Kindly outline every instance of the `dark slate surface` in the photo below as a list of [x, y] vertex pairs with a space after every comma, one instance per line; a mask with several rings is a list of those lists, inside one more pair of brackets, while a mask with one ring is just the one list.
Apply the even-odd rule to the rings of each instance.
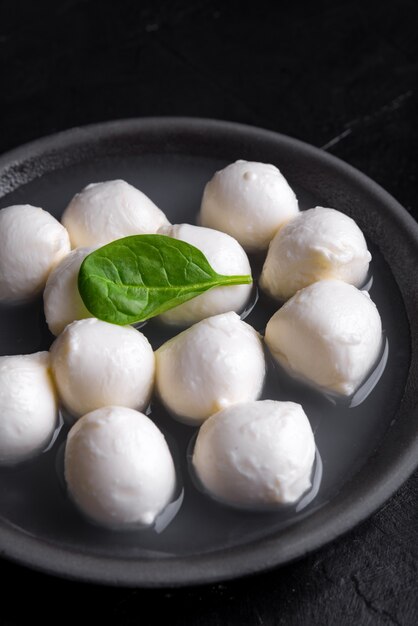
[[[298, 2], [190, 1], [140, 1], [104, 3], [97, 0], [44, 0], [40, 2], [5, 0], [0, 1], [0, 152], [51, 132], [86, 123], [132, 116], [165, 115], [186, 115], [218, 118], [253, 124], [292, 135], [334, 153], [378, 181], [418, 219], [416, 200], [418, 156], [417, 95], [418, 58], [417, 5], [413, 0], [358, 2], [343, 0], [309, 2], [305, 7]], [[195, 625], [351, 625], [398, 624], [415, 626], [418, 622], [418, 477], [417, 473], [374, 517], [342, 539], [299, 562], [258, 577], [198, 589], [159, 591], [108, 589], [63, 581], [0, 561], [1, 591], [0, 622], [7, 625], [32, 623], [35, 619], [79, 622], [83, 614], [91, 612], [97, 623]], [[49, 602], [54, 598], [61, 606], [60, 615], [51, 615]], [[16, 603], [10, 592], [18, 590], [22, 599]]]

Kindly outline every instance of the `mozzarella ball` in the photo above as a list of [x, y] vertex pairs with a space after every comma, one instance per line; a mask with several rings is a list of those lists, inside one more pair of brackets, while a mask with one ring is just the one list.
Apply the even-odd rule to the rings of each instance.
[[63, 331], [65, 327], [73, 321], [90, 317], [91, 315], [85, 306], [78, 291], [78, 275], [81, 264], [84, 259], [95, 248], [77, 248], [68, 254], [51, 273], [48, 278], [43, 295], [45, 316], [50, 332], [56, 336]]
[[[224, 233], [212, 229], [186, 224], [179, 224], [160, 229], [160, 233], [188, 243], [201, 250], [214, 270], [219, 274], [226, 275], [251, 275], [251, 269], [248, 258], [242, 247], [235, 239]], [[214, 288], [164, 313], [160, 317], [165, 323], [183, 325], [192, 324], [210, 316], [230, 311], [241, 312], [251, 295], [252, 284], [244, 284]]]
[[215, 173], [205, 187], [201, 207], [200, 219], [203, 226], [211, 227], [229, 234], [239, 241], [244, 248], [250, 251], [264, 250], [280, 227], [299, 212], [298, 203], [295, 194], [280, 171], [274, 165], [240, 160]]
[[276, 312], [267, 324], [265, 336], [266, 343], [275, 359], [292, 373], [322, 388], [344, 395], [351, 395], [364, 379], [378, 358], [382, 343], [382, 327], [379, 312], [366, 291], [360, 291], [353, 286], [339, 280], [324, 280], [315, 283], [299, 291]]
[[146, 337], [131, 326], [118, 326], [93, 318], [72, 322], [56, 339], [50, 349], [52, 369], [60, 397], [64, 405], [71, 414], [77, 417], [95, 409], [111, 405], [119, 405], [141, 410], [146, 409], [153, 389], [155, 365], [154, 353]]
[[169, 223], [165, 215], [144, 193], [122, 180], [114, 180], [89, 185], [73, 197], [62, 217], [62, 222], [68, 230], [73, 248], [89, 246], [102, 246], [112, 241], [129, 235], [155, 233], [160, 227]]
[[173, 460], [163, 434], [151, 420], [143, 414], [125, 407], [113, 406], [102, 408], [89, 413], [76, 422], [69, 433], [65, 450], [65, 477], [70, 495], [75, 503], [87, 517], [101, 525], [117, 528], [135, 524], [147, 526], [152, 524], [157, 516], [167, 505], [173, 497], [176, 485], [176, 476]]
[[50, 371], [50, 360], [48, 352], [39, 352], [34, 354], [14, 356], [0, 356], [0, 464], [13, 464], [27, 459], [42, 451], [49, 443], [57, 425], [58, 413], [57, 399]]
[[330, 208], [317, 207], [312, 209], [302, 212], [280, 229], [270, 244], [260, 281], [261, 287], [273, 297], [280, 300], [286, 300], [299, 290], [321, 279], [338, 279], [360, 287], [366, 278], [371, 257], [364, 236], [354, 220], [342, 213]]
[[0, 300], [23, 300], [34, 296], [41, 292], [51, 271], [70, 251], [70, 243], [68, 234], [65, 228], [49, 213], [40, 208], [29, 205], [13, 205], [0, 210]]
[[205, 319], [163, 344], [156, 352], [156, 382], [158, 393], [166, 407], [181, 421], [194, 425], [199, 425], [213, 413], [234, 403], [253, 400], [259, 397], [263, 386], [265, 371], [265, 361], [262, 343], [258, 334], [253, 328], [241, 320], [235, 312], [229, 312]]
[[194, 450], [192, 461], [195, 472], [202, 485], [214, 498], [231, 505], [247, 508], [259, 508], [296, 502], [311, 485], [311, 477], [315, 454], [315, 442], [309, 420], [300, 405], [292, 402], [282, 402], [270, 400], [264, 400], [233, 405], [224, 409], [209, 418], [200, 428]]

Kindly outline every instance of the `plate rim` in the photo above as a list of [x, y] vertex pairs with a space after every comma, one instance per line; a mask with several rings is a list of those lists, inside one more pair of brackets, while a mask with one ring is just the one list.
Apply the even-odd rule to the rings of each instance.
[[[309, 516], [274, 535], [253, 541], [246, 545], [188, 556], [151, 559], [126, 559], [88, 554], [60, 546], [32, 536], [0, 518], [0, 556], [37, 570], [66, 578], [111, 585], [153, 587], [172, 587], [213, 583], [262, 572], [295, 560], [321, 547], [348, 532], [380, 508], [418, 467], [418, 428], [413, 437], [392, 453], [390, 461], [366, 488], [364, 482], [359, 485], [355, 478], [377, 457], [382, 446], [375, 450], [352, 480], [348, 481], [340, 493], [323, 507]], [[322, 165], [339, 172], [376, 198], [378, 204], [384, 205], [397, 224], [411, 240], [418, 253], [418, 224], [398, 202], [377, 183], [355, 168], [337, 157], [300, 140], [269, 130], [228, 121], [185, 117], [145, 117], [111, 121], [79, 126], [43, 137], [14, 148], [0, 156], [0, 182], [8, 170], [18, 169], [30, 158], [56, 152], [90, 141], [98, 142], [114, 134], [121, 135], [131, 132], [169, 132], [190, 134], [214, 132], [223, 132], [272, 141], [313, 158]], [[418, 390], [410, 381], [411, 375], [409, 370], [405, 391], [417, 398]], [[282, 544], [290, 532], [291, 544]], [[358, 497], [354, 502], [348, 503], [349, 495]], [[411, 363], [415, 346], [411, 339]], [[281, 539], [280, 552], [274, 551]], [[305, 532], [297, 532], [302, 523]], [[325, 523], [320, 523], [325, 511]], [[415, 400], [414, 414], [418, 412]]]

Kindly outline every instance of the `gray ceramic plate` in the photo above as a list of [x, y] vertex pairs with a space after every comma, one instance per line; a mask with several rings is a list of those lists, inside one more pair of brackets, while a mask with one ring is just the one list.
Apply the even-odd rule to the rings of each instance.
[[[314, 391], [302, 391], [278, 372], [270, 371], [268, 395], [279, 399], [301, 399], [314, 428], [324, 474], [315, 499], [276, 513], [252, 514], [226, 509], [198, 492], [188, 474], [187, 455], [194, 430], [173, 422], [155, 401], [151, 414], [165, 432], [182, 476], [183, 505], [164, 531], [113, 533], [95, 528], [83, 520], [67, 499], [60, 479], [64, 428], [53, 447], [36, 460], [14, 469], [0, 470], [0, 552], [5, 557], [48, 572], [77, 579], [124, 585], [161, 586], [205, 583], [265, 570], [299, 557], [346, 532], [377, 509], [411, 473], [418, 463], [417, 368], [417, 324], [415, 313], [418, 297], [418, 227], [404, 209], [375, 183], [351, 167], [313, 147], [275, 133], [224, 122], [190, 119], [140, 119], [97, 125], [61, 133], [12, 151], [0, 158], [0, 206], [26, 202], [43, 207], [59, 217], [71, 196], [89, 182], [122, 177], [141, 188], [164, 210], [172, 222], [195, 221], [204, 184], [217, 169], [238, 158], [275, 163], [298, 193], [302, 209], [317, 205], [332, 206], [353, 216], [366, 234], [373, 254], [371, 295], [380, 308], [389, 348], [389, 358], [381, 379], [369, 397], [355, 409], [344, 403], [335, 406]], [[26, 306], [0, 308], [0, 354], [31, 352], [48, 348], [51, 340], [43, 318], [41, 300]], [[248, 319], [261, 331], [273, 309], [262, 297]], [[152, 323], [145, 329], [155, 346], [165, 338], [165, 330]]]

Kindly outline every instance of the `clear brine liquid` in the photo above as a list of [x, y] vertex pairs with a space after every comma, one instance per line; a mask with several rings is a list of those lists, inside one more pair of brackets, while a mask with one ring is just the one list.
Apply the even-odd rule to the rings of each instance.
[[[179, 476], [179, 487], [175, 502], [160, 516], [152, 529], [115, 532], [99, 528], [84, 519], [67, 497], [62, 478], [62, 455], [68, 424], [63, 425], [54, 444], [39, 457], [13, 468], [0, 468], [0, 516], [23, 531], [43, 539], [92, 553], [118, 555], [125, 558], [148, 555], [188, 554], [244, 544], [258, 537], [266, 536], [308, 515], [331, 499], [367, 460], [394, 419], [404, 388], [409, 360], [409, 331], [401, 296], [389, 268], [376, 247], [369, 243], [372, 254], [370, 295], [381, 313], [385, 338], [381, 357], [370, 377], [351, 399], [337, 399], [322, 393], [289, 376], [268, 357], [268, 371], [262, 398], [300, 402], [309, 418], [315, 435], [317, 453], [311, 489], [294, 505], [289, 505], [276, 512], [248, 512], [226, 507], [212, 500], [198, 489], [189, 470], [191, 443], [198, 430], [175, 421], [155, 398], [151, 404], [149, 415], [165, 434], [174, 458]], [[151, 156], [108, 159], [51, 173], [21, 188], [1, 201], [1, 206], [26, 202], [43, 207], [59, 217], [69, 199], [87, 183], [114, 178], [124, 178], [144, 191], [165, 211], [172, 222], [195, 222], [204, 183], [225, 163], [214, 160], [171, 155]], [[41, 297], [36, 302], [17, 306], [0, 306], [0, 354], [19, 354], [48, 349], [53, 339], [45, 325]], [[262, 333], [278, 305], [255, 288], [245, 320]], [[141, 329], [155, 348], [179, 331], [153, 320], [144, 325]], [[302, 210], [324, 202], [296, 189]], [[252, 259], [254, 277], [260, 273], [262, 258], [258, 256]]]

